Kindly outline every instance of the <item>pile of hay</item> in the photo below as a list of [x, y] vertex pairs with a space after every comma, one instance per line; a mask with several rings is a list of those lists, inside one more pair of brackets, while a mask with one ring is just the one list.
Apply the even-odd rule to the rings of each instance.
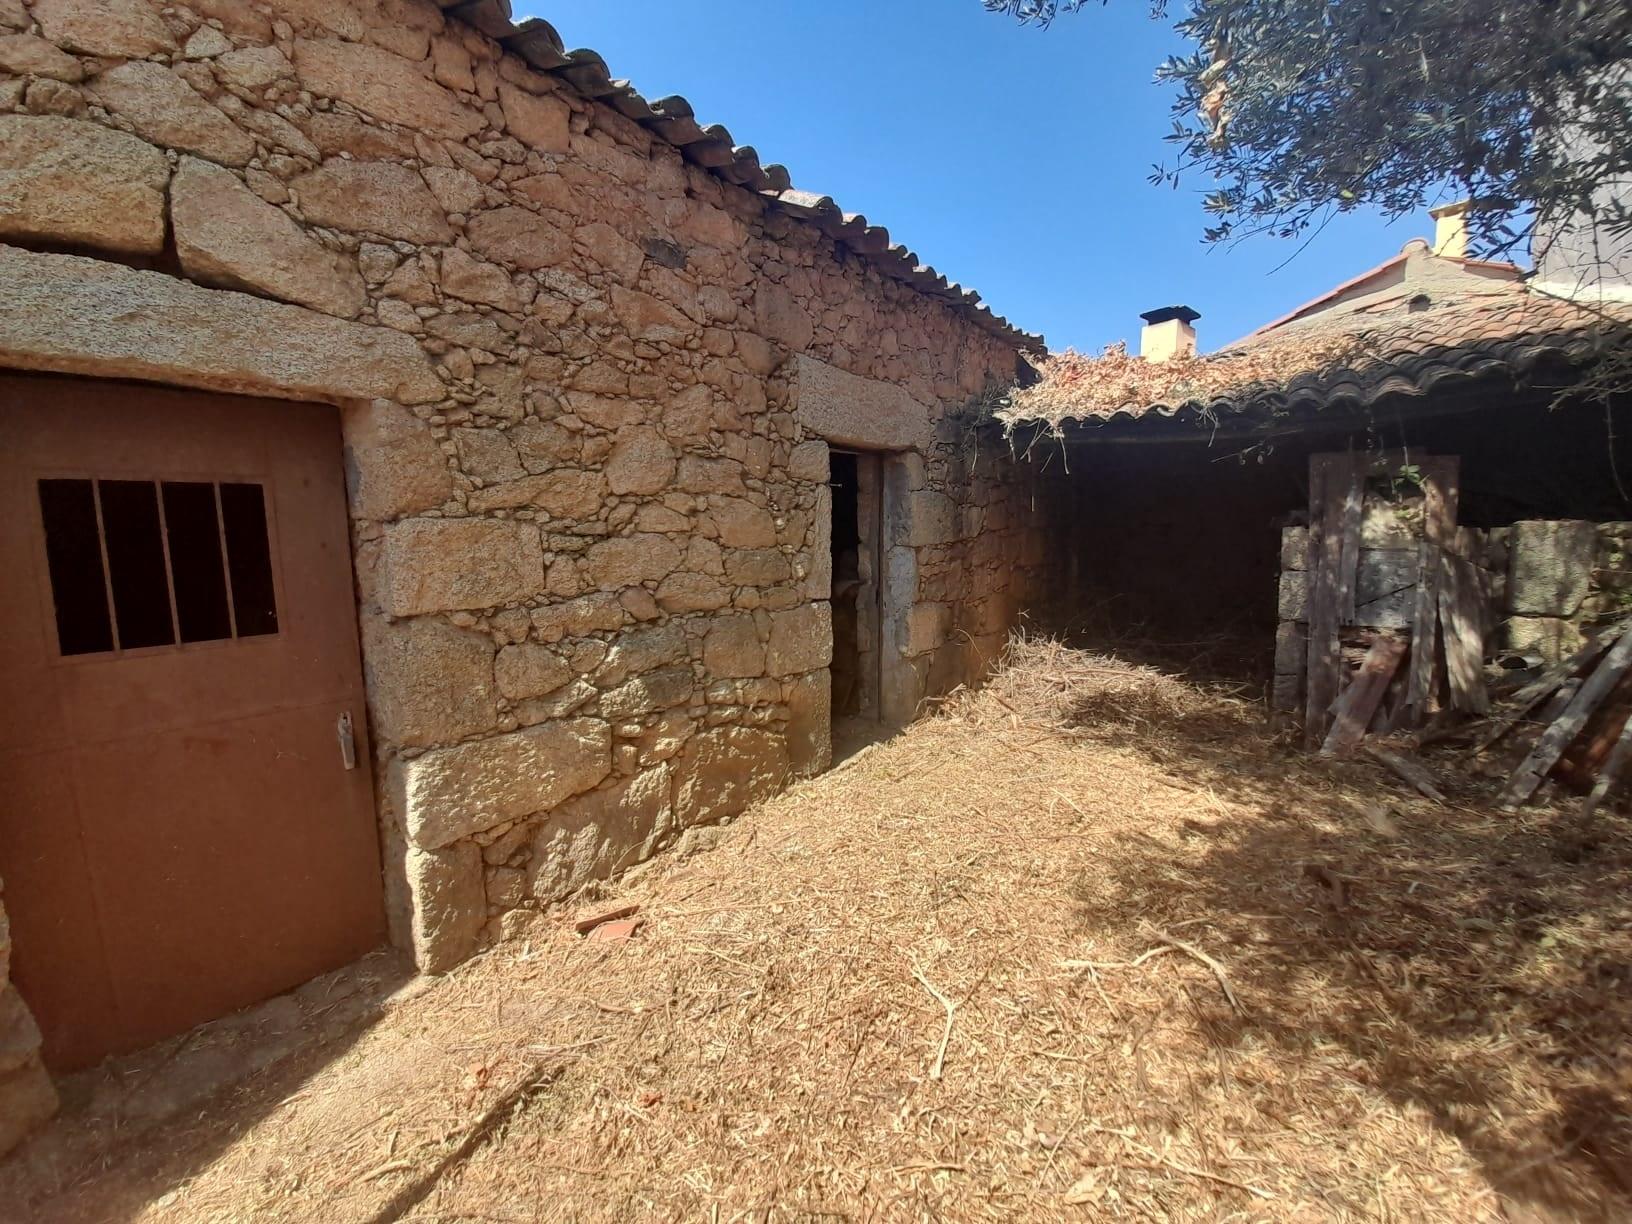
[[873, 1219], [1497, 1219], [1522, 1208], [1536, 1218], [1627, 1218], [1632, 1164], [1632, 835], [1622, 817], [1607, 817], [1593, 845], [1559, 841], [1548, 812], [1502, 816], [1470, 806], [1431, 806], [1367, 766], [1296, 758], [1263, 730], [1257, 708], [1155, 671], [1043, 641], [1020, 641], [986, 689], [954, 695], [935, 716], [736, 822], [707, 853], [669, 856], [617, 890], [648, 923], [627, 943], [586, 942], [563, 916], [464, 967], [295, 1082], [273, 1076], [207, 1116], [76, 1175], [52, 1202], [33, 1201], [41, 1219], [99, 1219], [113, 1203], [133, 1218], [174, 1220]]

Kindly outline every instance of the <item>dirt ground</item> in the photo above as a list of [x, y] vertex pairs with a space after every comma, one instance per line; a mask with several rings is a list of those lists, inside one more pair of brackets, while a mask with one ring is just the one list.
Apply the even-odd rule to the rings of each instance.
[[715, 845], [664, 859], [576, 913], [619, 901], [638, 903], [646, 925], [628, 942], [586, 941], [558, 914], [330, 1044], [280, 1063], [199, 1111], [139, 1135], [112, 1137], [97, 1161], [17, 1161], [0, 1173], [8, 1217], [50, 1221], [470, 1221], [696, 1219], [1592, 1220], [1632, 1217], [1632, 825], [1616, 814], [1583, 831], [1558, 809], [1503, 816], [1474, 803], [1472, 775], [1447, 761], [1450, 803], [1433, 805], [1366, 763], [1308, 761], [1265, 730], [1259, 708], [1146, 669], [1031, 641], [991, 685], [703, 840]]

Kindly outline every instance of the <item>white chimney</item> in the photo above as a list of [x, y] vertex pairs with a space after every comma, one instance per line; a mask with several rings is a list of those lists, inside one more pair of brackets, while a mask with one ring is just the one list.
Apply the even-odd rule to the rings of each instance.
[[1166, 306], [1140, 315], [1144, 322], [1140, 339], [1140, 356], [1147, 361], [1160, 362], [1195, 356], [1196, 351], [1196, 333], [1192, 323], [1201, 316], [1188, 306]]
[[1467, 215], [1472, 201], [1464, 200], [1430, 210], [1430, 216], [1435, 220], [1435, 237], [1433, 243], [1433, 254], [1446, 258], [1466, 259], [1468, 246]]

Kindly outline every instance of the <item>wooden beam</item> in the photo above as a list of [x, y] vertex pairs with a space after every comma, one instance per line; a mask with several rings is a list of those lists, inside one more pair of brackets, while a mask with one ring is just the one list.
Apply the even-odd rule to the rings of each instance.
[[1327, 730], [1330, 707], [1340, 691], [1341, 677], [1337, 583], [1342, 553], [1343, 501], [1348, 485], [1348, 455], [1327, 454], [1310, 456], [1310, 556], [1308, 564], [1307, 614], [1309, 625], [1306, 674], [1305, 743], [1311, 750], [1322, 744]]
[[1577, 672], [1588, 666], [1611, 645], [1632, 622], [1623, 621], [1593, 637], [1571, 656], [1547, 669], [1541, 676], [1522, 688], [1511, 697], [1512, 708], [1469, 749], [1471, 755], [1479, 755], [1502, 738], [1547, 698], [1566, 685]]
[[1484, 681], [1483, 660], [1483, 591], [1478, 569], [1469, 561], [1442, 549], [1438, 612], [1443, 639], [1448, 677], [1455, 707], [1480, 716], [1489, 712], [1490, 704]]
[[1406, 654], [1407, 641], [1390, 635], [1379, 635], [1373, 642], [1358, 671], [1336, 704], [1333, 725], [1321, 749], [1322, 756], [1346, 754], [1359, 746], [1388, 687]]
[[1569, 745], [1581, 731], [1592, 713], [1632, 665], [1632, 626], [1625, 630], [1593, 673], [1584, 680], [1564, 711], [1544, 732], [1529, 755], [1514, 773], [1499, 799], [1503, 808], [1512, 811], [1529, 799]]

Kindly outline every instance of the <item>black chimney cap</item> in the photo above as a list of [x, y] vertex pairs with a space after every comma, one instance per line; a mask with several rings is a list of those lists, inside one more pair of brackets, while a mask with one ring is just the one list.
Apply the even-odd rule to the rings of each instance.
[[1140, 314], [1140, 318], [1150, 325], [1154, 325], [1176, 319], [1186, 323], [1192, 323], [1201, 317], [1200, 313], [1187, 306], [1179, 305], [1160, 308]]

